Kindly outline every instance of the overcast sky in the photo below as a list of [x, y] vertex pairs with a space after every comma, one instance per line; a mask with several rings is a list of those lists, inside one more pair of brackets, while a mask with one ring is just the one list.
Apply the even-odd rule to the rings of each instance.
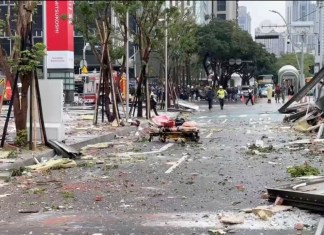
[[[239, 0], [239, 6], [246, 6], [247, 10], [250, 14], [251, 18], [251, 33], [254, 39], [255, 29], [255, 28], [259, 27], [262, 23], [263, 21], [263, 25], [269, 25], [267, 24], [276, 25], [284, 25], [283, 21], [278, 14], [273, 13], [268, 10], [275, 10], [281, 13], [284, 18], [285, 16], [285, 1], [243, 1]], [[278, 31], [283, 31], [286, 29], [284, 28], [277, 28]], [[264, 21], [268, 19], [268, 22], [265, 22]], [[264, 27], [263, 30], [265, 29]]]

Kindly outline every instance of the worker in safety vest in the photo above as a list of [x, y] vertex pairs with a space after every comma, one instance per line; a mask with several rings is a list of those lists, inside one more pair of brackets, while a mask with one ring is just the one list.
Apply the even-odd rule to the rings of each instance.
[[222, 110], [223, 110], [224, 102], [225, 97], [227, 93], [226, 90], [224, 90], [222, 86], [219, 86], [219, 88], [217, 92], [217, 97], [218, 97], [221, 109]]

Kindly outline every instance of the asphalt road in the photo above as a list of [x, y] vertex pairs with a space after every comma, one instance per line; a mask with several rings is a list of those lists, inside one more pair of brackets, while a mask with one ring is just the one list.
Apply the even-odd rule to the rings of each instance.
[[[207, 104], [200, 102], [200, 111], [189, 115], [188, 118], [197, 122], [200, 128], [201, 143], [161, 143], [157, 138], [150, 142], [133, 142], [134, 136], [129, 136], [117, 140], [113, 148], [87, 150], [86, 154], [94, 156], [96, 164], [82, 164], [78, 167], [18, 177], [6, 186], [0, 187], [0, 195], [11, 194], [1, 199], [1, 207], [0, 234], [18, 235], [23, 234], [112, 234], [208, 234], [208, 230], [218, 228], [229, 229], [233, 234], [260, 235], [284, 235], [297, 234], [293, 227], [297, 223], [303, 223], [307, 228], [302, 234], [314, 234], [320, 215], [295, 208], [291, 211], [276, 214], [268, 221], [263, 221], [255, 216], [243, 213], [239, 210], [269, 204], [261, 196], [267, 186], [272, 186], [291, 180], [286, 171], [287, 166], [302, 163], [306, 160], [317, 167], [322, 163], [320, 157], [307, 151], [294, 152], [279, 148], [264, 156], [247, 154], [246, 145], [262, 139], [266, 145], [278, 145], [304, 136], [291, 130], [282, 123], [283, 115], [276, 111], [281, 104], [267, 104], [264, 99], [252, 106], [239, 103], [226, 104], [223, 111], [216, 103], [211, 111], [207, 110]], [[221, 215], [245, 216], [244, 222], [237, 225], [225, 226], [218, 220]], [[20, 209], [30, 213], [19, 213]]]

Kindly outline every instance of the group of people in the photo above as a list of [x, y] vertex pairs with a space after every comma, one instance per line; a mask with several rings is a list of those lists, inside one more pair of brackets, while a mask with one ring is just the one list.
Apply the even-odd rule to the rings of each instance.
[[290, 97], [294, 95], [294, 88], [292, 84], [288, 84], [288, 90], [287, 87], [285, 83], [284, 82], [281, 86], [278, 84], [277, 83], [274, 90], [274, 94], [276, 103], [280, 103], [280, 98], [282, 99], [282, 103], [285, 103], [285, 97], [287, 94], [289, 98]]
[[[213, 101], [216, 95], [218, 99], [221, 110], [223, 110], [225, 101], [226, 97], [227, 98], [232, 101], [237, 100], [238, 93], [238, 89], [229, 89], [225, 90], [222, 85], [217, 89], [216, 94], [212, 87], [207, 87], [206, 99], [208, 102], [208, 107], [210, 111], [212, 109]], [[276, 83], [274, 91], [271, 85], [267, 87], [267, 93], [268, 103], [271, 103], [271, 99], [274, 92], [275, 99], [276, 103], [279, 103], [281, 97], [283, 104], [285, 101], [285, 95], [292, 96], [294, 95], [294, 88], [292, 84], [286, 85], [285, 82], [281, 85], [277, 84]], [[164, 104], [164, 91], [161, 89], [157, 91], [157, 96], [152, 91], [150, 98], [150, 105], [156, 115], [158, 115], [156, 107], [159, 101]], [[249, 87], [247, 97], [244, 104], [248, 105], [250, 101], [253, 106], [254, 104], [254, 91], [253, 87]], [[197, 96], [197, 89], [188, 89], [189, 97], [192, 97], [194, 100]], [[162, 105], [161, 108], [162, 110]]]

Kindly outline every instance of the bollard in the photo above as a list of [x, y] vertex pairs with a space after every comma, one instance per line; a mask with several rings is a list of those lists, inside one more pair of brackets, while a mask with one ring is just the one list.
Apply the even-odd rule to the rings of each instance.
[[317, 139], [321, 139], [323, 132], [324, 127], [324, 123], [323, 122], [320, 126], [319, 130], [317, 134]]

